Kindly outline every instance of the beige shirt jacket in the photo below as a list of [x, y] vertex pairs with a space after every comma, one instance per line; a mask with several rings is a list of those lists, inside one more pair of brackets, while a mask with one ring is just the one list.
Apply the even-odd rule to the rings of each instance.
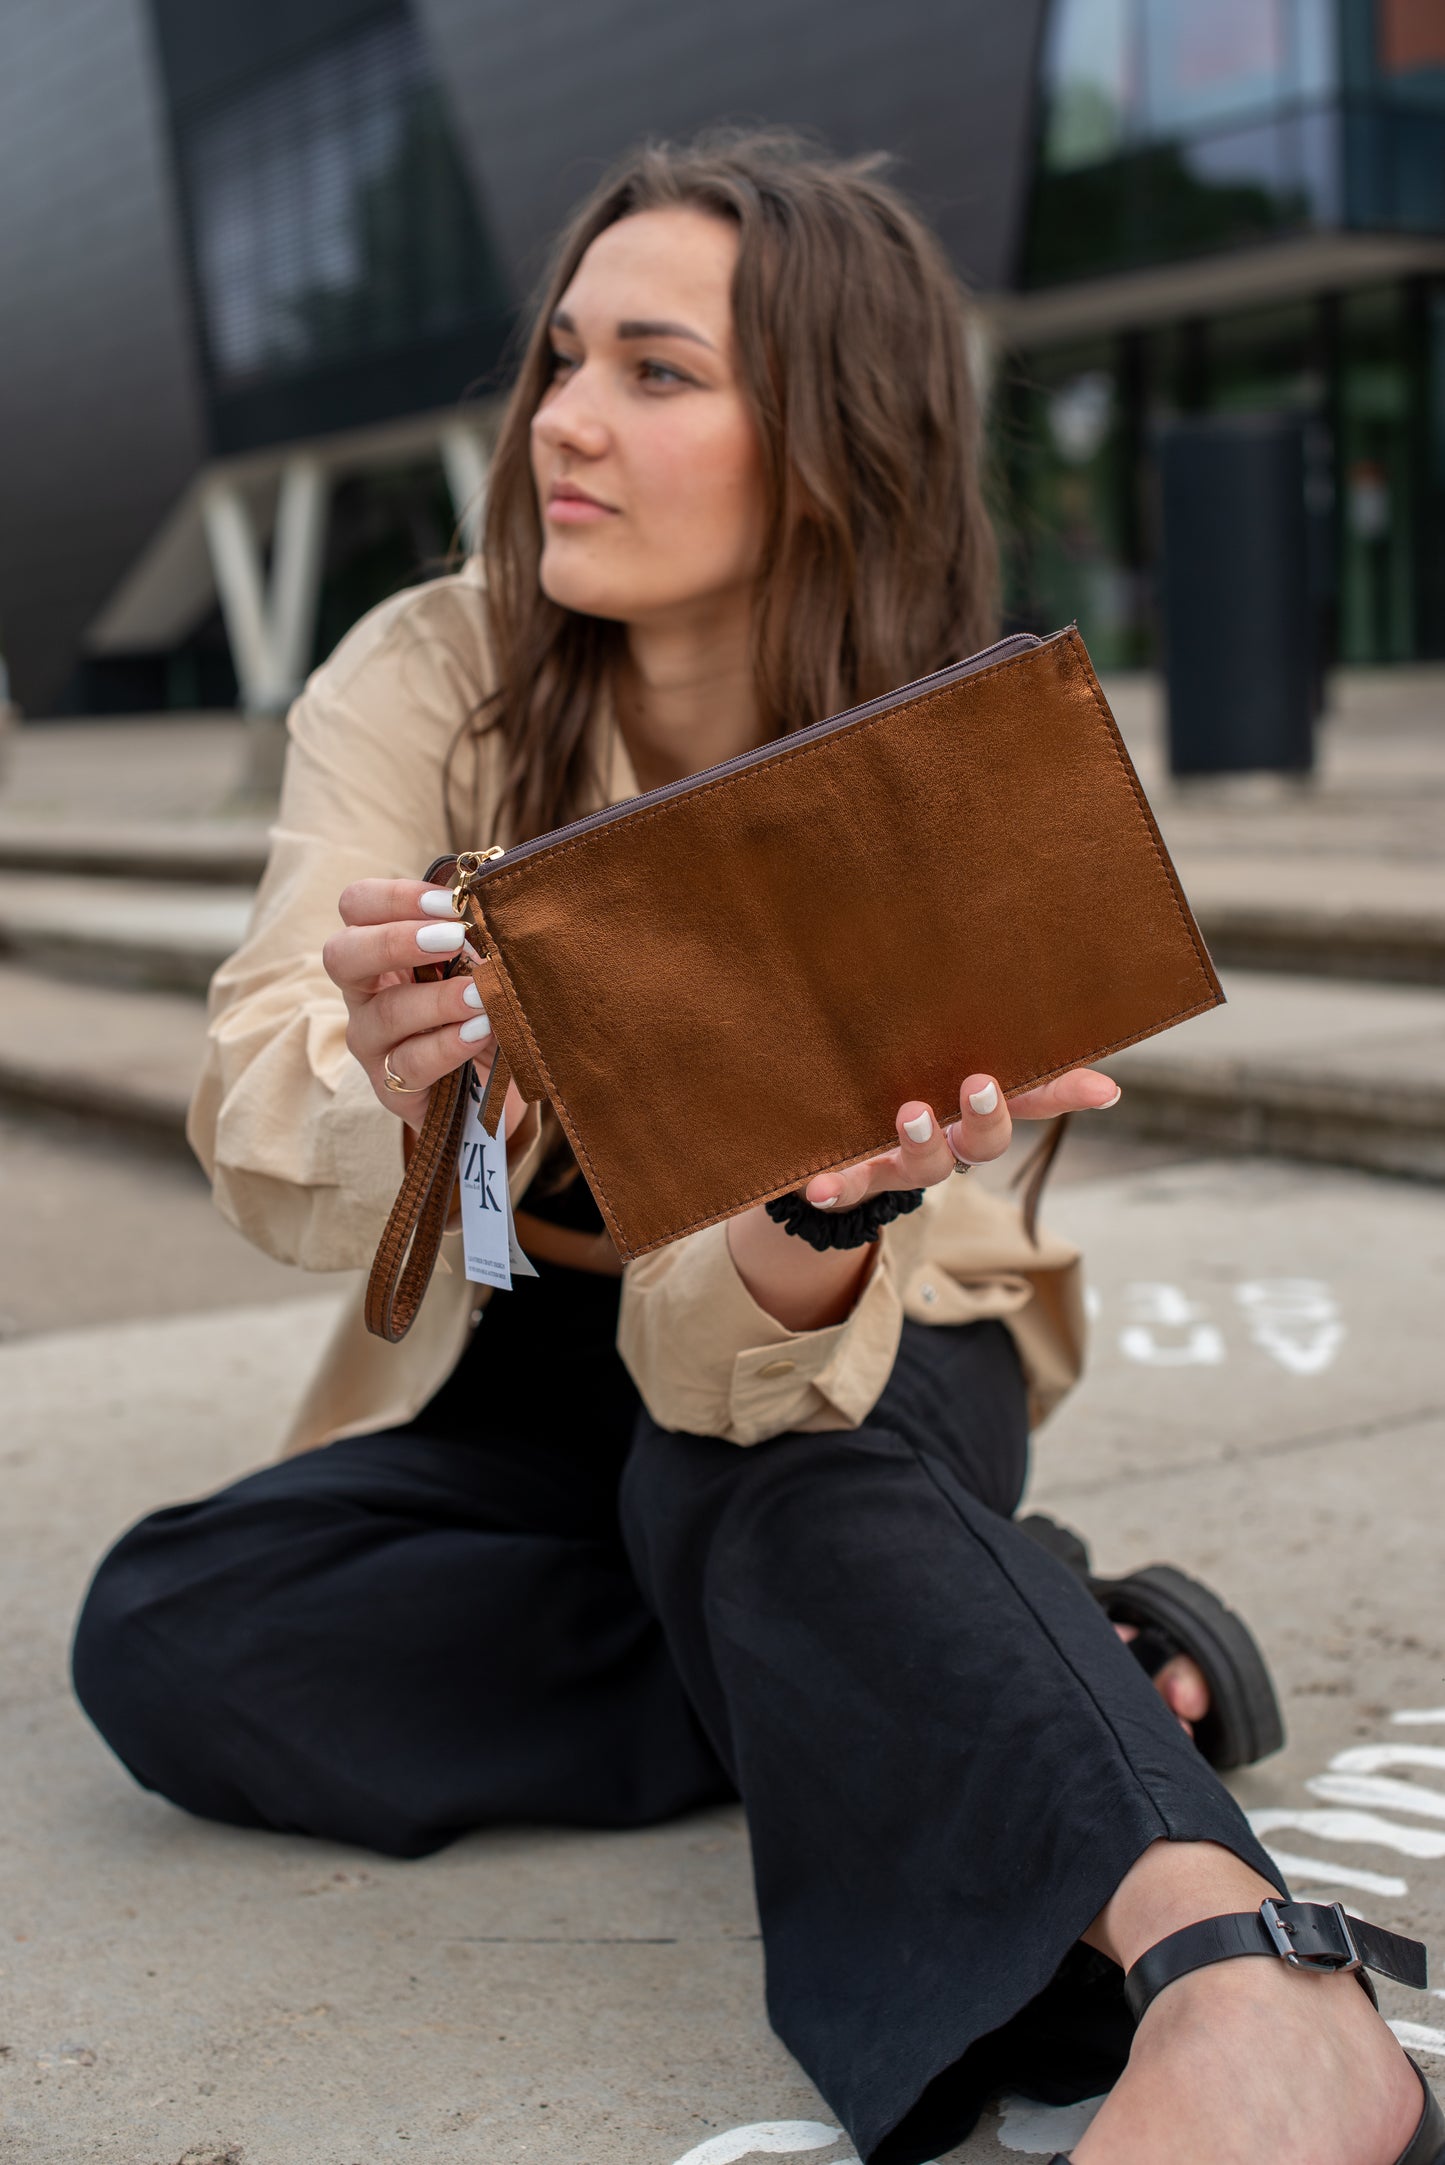
[[[186, 1128], [223, 1214], [263, 1251], [307, 1270], [361, 1272], [296, 1413], [284, 1452], [407, 1422], [445, 1381], [497, 1293], [464, 1279], [459, 1233], [450, 1233], [415, 1325], [397, 1346], [366, 1333], [362, 1311], [364, 1279], [403, 1172], [402, 1123], [380, 1103], [345, 1042], [347, 1011], [321, 963], [342, 888], [359, 877], [418, 877], [448, 846], [442, 767], [454, 734], [491, 685], [480, 570], [474, 559], [460, 573], [396, 595], [364, 618], [309, 680], [291, 710], [283, 786], [267, 862], [244, 940], [210, 985], [208, 1049]], [[753, 1299], [732, 1261], [721, 1222], [627, 1263], [621, 1285], [617, 1349], [657, 1423], [749, 1446], [789, 1430], [845, 1429], [863, 1424], [889, 1380], [905, 1316], [932, 1325], [1001, 1317], [1017, 1341], [1037, 1422], [1080, 1373], [1085, 1330], [1077, 1251], [1043, 1231], [1031, 1247], [1015, 1208], [971, 1179], [952, 1177], [926, 1190], [922, 1207], [882, 1229], [871, 1271], [849, 1316], [828, 1328], [789, 1331]], [[615, 804], [639, 790], [611, 705], [601, 701], [593, 728], [594, 802]], [[509, 1192], [518, 1205], [541, 1159], [540, 1108], [530, 1105], [508, 1142]], [[510, 839], [496, 832], [498, 740], [481, 738], [476, 846]], [[478, 1422], [486, 1421], [484, 1367], [479, 1377]]]

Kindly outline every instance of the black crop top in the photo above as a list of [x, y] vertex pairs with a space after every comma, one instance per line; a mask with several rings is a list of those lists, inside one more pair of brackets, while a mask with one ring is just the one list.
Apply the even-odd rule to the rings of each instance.
[[[542, 1261], [537, 1279], [518, 1276], [509, 1292], [493, 1292], [455, 1369], [408, 1425], [423, 1434], [467, 1442], [502, 1459], [515, 1452], [531, 1471], [527, 1479], [542, 1478], [544, 1466], [572, 1465], [568, 1479], [615, 1482], [641, 1400], [615, 1346], [621, 1278]], [[559, 1194], [537, 1195], [535, 1179], [517, 1206], [541, 1219], [588, 1232], [605, 1231], [604, 1220], [581, 1173]]]
[[[536, 1218], [565, 1227], [589, 1233], [601, 1233], [607, 1229], [591, 1190], [579, 1171], [567, 1186], [552, 1194], [541, 1194], [536, 1176], [517, 1206]], [[575, 1158], [569, 1150], [566, 1158], [575, 1165]]]

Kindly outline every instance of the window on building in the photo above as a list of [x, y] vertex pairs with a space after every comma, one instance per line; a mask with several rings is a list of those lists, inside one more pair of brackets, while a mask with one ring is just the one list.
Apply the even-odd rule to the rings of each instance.
[[1336, 0], [1139, 0], [1052, 0], [1042, 73], [1040, 151], [1025, 262], [1026, 281], [1034, 283], [1228, 247], [1338, 219], [1342, 205]]
[[1292, 88], [1287, 0], [1209, 0], [1208, 6], [1180, 5], [1178, 0], [1144, 0], [1143, 25], [1145, 88], [1144, 110], [1147, 133], [1159, 139], [1241, 119], [1277, 104]]
[[1044, 162], [1053, 171], [1066, 171], [1111, 157], [1121, 148], [1131, 127], [1136, 59], [1132, 0], [1069, 0], [1069, 4], [1053, 8], [1043, 64]]
[[180, 160], [207, 363], [214, 384], [223, 391], [330, 363], [357, 360], [446, 333], [475, 316], [494, 296], [495, 281], [469, 189], [416, 27], [404, 14], [390, 12], [272, 77], [179, 116]]
[[1042, 69], [1039, 153], [1024, 256], [1024, 282], [1040, 284], [1222, 249], [1322, 226], [1438, 233], [1445, 224], [1445, 4], [1438, 0], [1173, 0], [1052, 0]]

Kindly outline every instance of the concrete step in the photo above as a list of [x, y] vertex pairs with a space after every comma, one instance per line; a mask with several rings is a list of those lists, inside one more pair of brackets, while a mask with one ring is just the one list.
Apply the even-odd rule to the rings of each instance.
[[1275, 857], [1253, 854], [1198, 853], [1185, 849], [1176, 858], [1181, 878], [1216, 963], [1228, 967], [1345, 977], [1380, 982], [1445, 985], [1445, 863], [1320, 854]]
[[1122, 1085], [1125, 1093], [1112, 1119], [1140, 1134], [1253, 1152], [1264, 1152], [1445, 1181], [1445, 993], [1399, 986], [1346, 984], [1266, 972], [1222, 972], [1228, 1004], [1103, 1063]]
[[80, 988], [0, 961], [0, 1096], [13, 1103], [81, 1113], [113, 1127], [137, 1127], [181, 1141], [189, 1098], [203, 1055], [206, 1028], [204, 1006], [192, 996], [169, 992], [96, 986]]
[[[1445, 865], [1435, 862], [1394, 862], [1372, 856], [1199, 851], [1187, 845], [1176, 853], [1181, 876], [1215, 960], [1220, 966], [1445, 986]], [[0, 944], [23, 944], [4, 922], [8, 904], [30, 924], [41, 913], [41, 894], [72, 900], [77, 879], [121, 883], [129, 896], [119, 921], [138, 932], [134, 982], [201, 985], [234, 943], [240, 889], [253, 889], [267, 858], [268, 828], [259, 822], [124, 823], [108, 827], [85, 821], [45, 821], [0, 816]], [[96, 934], [108, 961], [122, 966], [128, 940], [107, 931], [112, 901], [107, 899]], [[171, 911], [186, 910], [191, 929], [171, 929]], [[212, 908], [209, 889], [227, 890], [227, 908]]]
[[[1235, 972], [1226, 974], [1227, 1006], [1103, 1063], [1124, 1085], [1124, 1096], [1109, 1121], [1133, 1133], [1225, 1149], [1277, 1154], [1445, 1182], [1445, 993]], [[69, 1109], [179, 1137], [204, 1046], [205, 1015], [199, 1000], [173, 992], [76, 987], [0, 962], [0, 1097]]]
[[218, 963], [233, 951], [244, 935], [252, 900], [251, 887], [120, 879], [95, 879], [0, 872], [0, 950], [46, 971], [90, 984], [203, 993]]
[[50, 874], [64, 879], [114, 877], [143, 882], [215, 883], [254, 886], [265, 864], [269, 827], [260, 820], [123, 821], [103, 823], [94, 819], [56, 819], [0, 814], [0, 873], [23, 872]]

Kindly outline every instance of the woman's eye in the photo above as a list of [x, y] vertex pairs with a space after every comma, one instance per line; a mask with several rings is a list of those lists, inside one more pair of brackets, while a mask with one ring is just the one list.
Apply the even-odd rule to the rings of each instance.
[[645, 360], [638, 365], [645, 381], [655, 382], [665, 387], [676, 384], [687, 384], [692, 380], [679, 371], [659, 362]]
[[549, 349], [549, 372], [552, 377], [556, 377], [563, 369], [575, 365], [574, 358], [555, 348]]

